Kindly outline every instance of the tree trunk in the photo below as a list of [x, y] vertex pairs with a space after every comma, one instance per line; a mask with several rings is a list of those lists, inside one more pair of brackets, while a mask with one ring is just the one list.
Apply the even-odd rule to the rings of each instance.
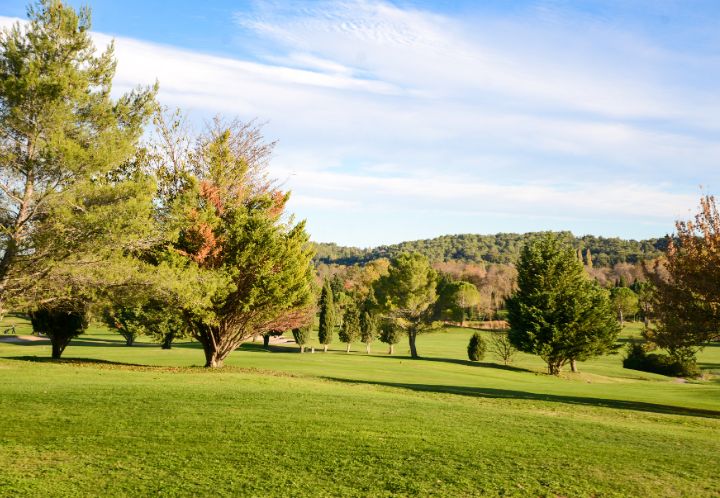
[[619, 310], [619, 316], [621, 328], [625, 327], [624, 326], [624, 319], [622, 310]]
[[135, 338], [135, 335], [133, 334], [126, 334], [125, 337], [126, 342], [126, 346], [133, 346]]
[[578, 371], [576, 361], [575, 359], [571, 359], [570, 362], [571, 370], [573, 373], [577, 373]]
[[325, 352], [326, 353], [328, 349], [328, 345], [326, 344], [324, 344], [323, 347], [323, 352]]
[[[31, 209], [30, 204], [34, 194], [34, 189], [35, 173], [31, 168], [26, 177], [23, 196], [18, 209], [9, 238], [2, 257], [0, 260], [0, 304], [4, 303], [5, 299], [5, 288], [7, 287], [11, 267], [15, 261], [21, 245], [28, 219], [31, 215]], [[33, 147], [31, 143], [28, 155], [31, 159], [34, 156]], [[57, 357], [62, 353], [62, 349]]]
[[558, 361], [548, 361], [548, 373], [551, 375], [559, 375], [561, 367], [562, 367], [562, 363]]
[[175, 336], [175, 333], [169, 333], [164, 336], [161, 344], [161, 348], [166, 350], [170, 350]]
[[391, 344], [389, 346], [389, 355], [393, 355], [394, 353], [394, 346], [395, 345]]
[[371, 354], [371, 347], [369, 343], [367, 344], [366, 345], [366, 354]]
[[265, 349], [269, 349], [270, 335], [263, 335], [263, 348]]
[[347, 342], [346, 353], [350, 353], [351, 345], [352, 344], [348, 343]]
[[415, 359], [419, 358], [416, 347], [416, 332], [412, 331], [408, 331], [408, 335], [410, 350], [411, 358]]
[[305, 345], [300, 345], [300, 352], [301, 354], [305, 352]]
[[66, 345], [65, 344], [61, 344], [60, 341], [56, 341], [51, 339], [52, 349], [52, 359], [60, 359]]

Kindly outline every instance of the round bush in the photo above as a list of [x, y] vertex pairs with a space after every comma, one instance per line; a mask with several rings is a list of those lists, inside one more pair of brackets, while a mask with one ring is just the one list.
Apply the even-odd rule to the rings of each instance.
[[469, 342], [467, 350], [468, 350], [468, 356], [471, 361], [478, 361], [482, 360], [485, 354], [487, 348], [486, 343], [482, 336], [478, 332], [474, 333]]

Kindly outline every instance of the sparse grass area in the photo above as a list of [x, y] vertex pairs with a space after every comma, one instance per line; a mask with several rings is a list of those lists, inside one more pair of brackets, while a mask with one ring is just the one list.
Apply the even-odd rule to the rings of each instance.
[[[580, 364], [581, 374], [553, 378], [543, 374], [542, 360], [521, 353], [512, 367], [499, 366], [489, 354], [479, 365], [466, 361], [466, 344], [473, 331], [454, 329], [419, 337], [418, 348], [423, 360], [409, 360], [406, 344], [399, 344], [397, 357], [387, 357], [385, 345], [374, 343], [375, 355], [367, 357], [361, 344], [349, 356], [339, 343], [332, 352], [300, 355], [294, 346], [277, 346], [269, 353], [249, 342], [229, 358], [226, 369], [218, 373], [190, 367], [202, 364], [203, 356], [196, 343], [182, 342], [168, 352], [144, 340], [134, 347], [124, 347], [122, 337], [96, 327], [67, 347], [65, 363], [50, 362], [47, 343], [0, 344], [0, 488], [4, 494], [36, 495], [375, 495], [690, 496], [717, 496], [720, 490], [716, 461], [720, 450], [720, 385], [715, 378], [684, 383], [661, 376], [621, 369], [621, 354]], [[720, 345], [713, 345], [699, 357], [702, 367], [720, 370]], [[625, 335], [637, 334], [637, 327], [628, 328]]]

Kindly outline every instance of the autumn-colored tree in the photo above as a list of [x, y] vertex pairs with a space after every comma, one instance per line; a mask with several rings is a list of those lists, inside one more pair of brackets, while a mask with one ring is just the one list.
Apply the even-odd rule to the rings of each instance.
[[[283, 214], [289, 194], [279, 190], [267, 176], [266, 165], [272, 147], [264, 142], [258, 129], [251, 124], [235, 121], [228, 123], [219, 119], [194, 140], [178, 140], [177, 125], [161, 125], [157, 167], [162, 180], [157, 210], [168, 241], [151, 256], [159, 265], [175, 272], [178, 278], [165, 283], [166, 289], [179, 295], [189, 332], [203, 346], [207, 367], [221, 367], [227, 356], [245, 340], [255, 335], [289, 330], [306, 325], [314, 314], [314, 271], [311, 264], [312, 253], [303, 221], [296, 224]], [[188, 149], [176, 150], [177, 143], [193, 145]]]
[[646, 338], [661, 348], [666, 349], [674, 359], [683, 362], [694, 362], [698, 351], [710, 342], [720, 338], [720, 215], [713, 195], [701, 198], [699, 213], [692, 220], [676, 222], [676, 240], [669, 239], [666, 263], [656, 263], [656, 271], [648, 274], [656, 288], [654, 310], [658, 327], [646, 329]]

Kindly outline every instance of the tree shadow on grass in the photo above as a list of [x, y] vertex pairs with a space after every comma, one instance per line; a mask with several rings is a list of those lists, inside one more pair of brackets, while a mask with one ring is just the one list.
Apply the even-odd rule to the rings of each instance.
[[131, 363], [89, 358], [79, 358], [71, 357], [56, 359], [46, 356], [41, 357], [35, 356], [8, 356], [1, 358], [7, 360], [24, 361], [28, 362], [52, 364], [64, 364], [71, 365], [75, 364], [92, 365], [108, 365], [130, 367], [143, 367], [154, 368], [151, 366]]
[[395, 388], [408, 389], [413, 391], [450, 394], [484, 398], [525, 400], [555, 402], [568, 404], [648, 412], [662, 414], [691, 416], [715, 419], [720, 419], [720, 411], [682, 407], [643, 402], [589, 397], [570, 396], [491, 388], [441, 385], [401, 383], [359, 380], [330, 377], [325, 377], [326, 379], [342, 383], [376, 385]]
[[464, 366], [490, 368], [516, 372], [536, 373], [536, 371], [525, 368], [488, 362], [475, 362], [468, 360], [454, 358], [432, 357], [421, 357], [414, 359], [406, 355], [391, 355], [373, 354], [372, 358], [380, 358], [400, 360], [407, 360], [421, 362], [425, 361], [456, 364]]

